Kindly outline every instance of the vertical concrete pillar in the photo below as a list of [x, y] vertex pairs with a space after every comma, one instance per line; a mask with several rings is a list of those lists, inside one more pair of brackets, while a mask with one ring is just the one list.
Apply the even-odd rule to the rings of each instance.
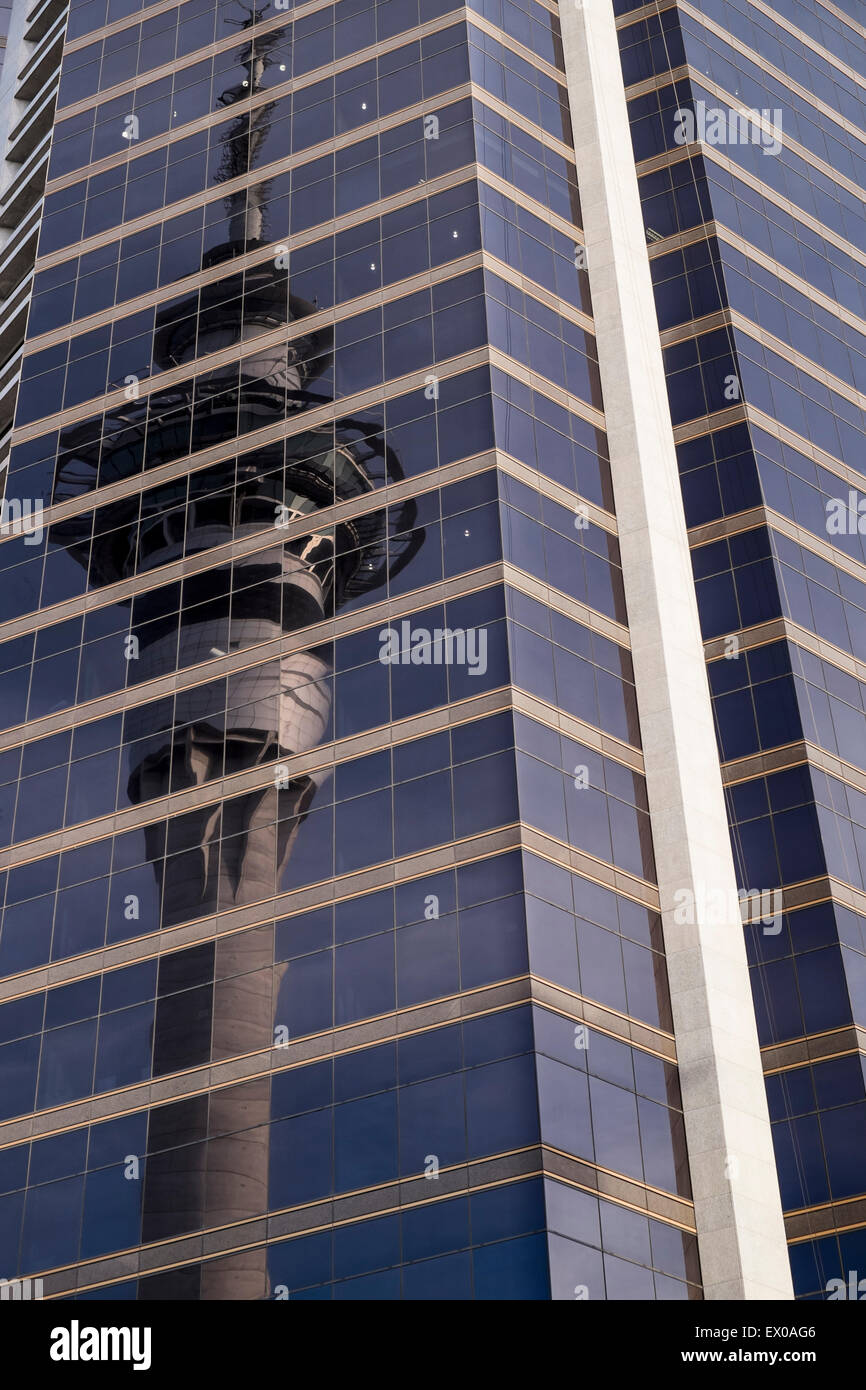
[[[692, 576], [612, 4], [611, 0], [561, 0], [560, 11], [589, 276], [594, 313], [664, 928], [665, 943], [705, 1294], [708, 1299], [792, 1298], [792, 1289], [737, 893]], [[723, 924], [705, 907], [721, 893], [732, 906]]]

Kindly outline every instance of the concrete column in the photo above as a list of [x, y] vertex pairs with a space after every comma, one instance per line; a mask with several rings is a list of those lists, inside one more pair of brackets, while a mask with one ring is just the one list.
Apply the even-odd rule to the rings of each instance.
[[[560, 12], [580, 192], [642, 734], [705, 1297], [709, 1299], [791, 1299], [793, 1295], [737, 893], [706, 674], [616, 34], [612, 0], [561, 0]], [[723, 923], [704, 906], [721, 900], [732, 905]]]

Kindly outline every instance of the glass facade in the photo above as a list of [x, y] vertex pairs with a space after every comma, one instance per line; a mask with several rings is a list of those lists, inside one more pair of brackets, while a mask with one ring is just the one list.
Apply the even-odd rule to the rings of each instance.
[[[9, 319], [0, 338], [0, 1066], [0, 1279], [42, 1278], [46, 1298], [73, 1300], [701, 1300], [707, 1152], [686, 1148], [699, 1097], [687, 1061], [667, 906], [668, 806], [654, 820], [652, 700], [635, 674], [647, 630], [613, 486], [624, 504], [601, 299], [587, 252], [600, 187], [586, 187], [573, 38], [554, 0], [179, 0], [74, 0], [34, 7], [0, 3], [0, 62], [10, 33], [0, 125], [0, 286]], [[818, 1300], [866, 1264], [866, 505], [866, 20], [859, 0], [604, 0], [615, 21], [694, 580], [728, 816], [796, 1298]], [[704, 1257], [708, 1299], [724, 1281]]]
[[[599, 373], [557, 8], [537, 0], [482, 0], [467, 11], [438, 0], [263, 5], [187, 0], [173, 8], [71, 0], [6, 496], [21, 524], [0, 542], [0, 835], [3, 859], [0, 940], [0, 1274], [43, 1277], [46, 1296], [68, 1299], [700, 1299], [701, 1280]], [[777, 573], [765, 521], [705, 574], [759, 608]], [[753, 817], [825, 815], [785, 768]], [[727, 348], [693, 334], [680, 369], [712, 390]], [[806, 672], [787, 667], [754, 673], [784, 683], [792, 719]], [[730, 436], [752, 477], [748, 430]], [[841, 949], [820, 941], [832, 971]]]
[[861, 1156], [866, 1112], [862, 1031], [866, 1010], [864, 839], [864, 550], [858, 511], [864, 456], [864, 190], [866, 183], [863, 8], [853, 0], [824, 4], [707, 0], [660, 9], [617, 0], [620, 45], [670, 396], [736, 865], [742, 888], [777, 891], [784, 909], [774, 923], [746, 927], [796, 1297], [818, 1299], [866, 1260], [866, 1183]]

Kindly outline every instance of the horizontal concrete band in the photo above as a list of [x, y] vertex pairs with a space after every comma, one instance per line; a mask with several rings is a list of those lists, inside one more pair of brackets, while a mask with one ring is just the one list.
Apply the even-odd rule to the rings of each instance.
[[[830, 539], [826, 541], [814, 532], [772, 507], [759, 505], [742, 512], [728, 515], [690, 529], [691, 549], [698, 550], [707, 545], [761, 528], [777, 531], [841, 571], [866, 585], [866, 564], [836, 547]], [[849, 499], [846, 495], [838, 499], [848, 507]], [[860, 477], [861, 485], [866, 484], [866, 479]]]
[[783, 195], [778, 193], [769, 185], [758, 179], [741, 165], [724, 154], [722, 147], [693, 142], [649, 157], [637, 165], [640, 177], [674, 165], [684, 160], [700, 157], [713, 163], [754, 192], [759, 192], [766, 200], [812, 231], [826, 238], [828, 242], [856, 260], [866, 263], [866, 254], [863, 250]]
[[[786, 16], [762, 0], [749, 0], [750, 5], [766, 18], [770, 20], [824, 60], [866, 87], [866, 81], [845, 63], [834, 53], [818, 43], [813, 37], [801, 29]], [[829, 0], [819, 0], [821, 6], [847, 27], [866, 39], [866, 26], [860, 24], [850, 15]]]
[[808, 740], [800, 740], [793, 743], [775, 748], [767, 752], [746, 757], [722, 764], [723, 781], [726, 786], [735, 786], [742, 782], [798, 766], [811, 765], [819, 768], [845, 784], [860, 792], [866, 793], [866, 771], [828, 752], [818, 745]]
[[[238, 271], [275, 258], [277, 246], [288, 246], [290, 251], [297, 250], [395, 211], [473, 179], [504, 195], [520, 207], [574, 241], [576, 247], [582, 244], [582, 234], [579, 228], [485, 166], [472, 160], [456, 169], [318, 224], [280, 240], [271, 241], [265, 248], [246, 252], [231, 262]], [[222, 199], [210, 196], [208, 190], [171, 204], [152, 217], [144, 216], [73, 243], [72, 247], [61, 248], [37, 260], [35, 272], [50, 269], [153, 226]], [[216, 273], [199, 283], [206, 283], [223, 278], [225, 271]], [[237, 192], [246, 191], [251, 185], [239, 178]], [[186, 276], [178, 284], [188, 283]]]
[[[210, 186], [163, 206], [161, 213], [145, 214], [58, 249], [35, 263], [38, 271], [185, 213], [265, 183], [280, 174], [315, 162], [325, 156], [349, 148], [371, 137], [417, 120], [464, 99], [474, 99], [498, 116], [510, 122], [539, 144], [571, 163], [574, 156], [568, 146], [470, 80], [452, 87], [426, 101], [417, 102], [389, 116], [371, 121], [347, 133], [331, 137], [294, 155], [284, 156], [224, 182], [218, 195]], [[49, 187], [46, 197], [97, 175], [125, 166], [132, 156], [127, 149], [54, 181]], [[189, 124], [176, 134], [139, 142], [135, 155], [143, 155], [181, 141], [191, 135], [217, 125], [226, 117], [210, 115]], [[303, 234], [308, 241], [323, 236], [327, 225], [321, 224], [316, 237], [310, 228]], [[560, 225], [563, 219], [545, 208], [546, 217]], [[354, 221], [363, 220], [356, 211], [345, 215]], [[414, 202], [419, 195], [419, 186], [409, 191]], [[565, 223], [571, 231], [574, 223]]]
[[[269, 346], [307, 336], [318, 329], [340, 323], [372, 308], [382, 307], [422, 289], [435, 286], [475, 269], [486, 268], [591, 335], [594, 331], [590, 316], [499, 259], [483, 248], [469, 255], [391, 283], [386, 287], [360, 295], [286, 324], [280, 329], [245, 340], [247, 346]], [[139, 296], [28, 339], [25, 344], [27, 356], [165, 302], [174, 300], [188, 292], [192, 295], [201, 287], [219, 283], [227, 277], [224, 264], [170, 282], [148, 295]], [[242, 270], [272, 264], [286, 246], [291, 254], [291, 237], [280, 243], [273, 243], [264, 256], [258, 251], [234, 258], [230, 261], [231, 278], [239, 276]], [[181, 370], [186, 373], [203, 363], [209, 367], [228, 359], [223, 351], [190, 359]], [[142, 385], [161, 383], [167, 374], [162, 373], [142, 379]], [[185, 380], [174, 368], [167, 375], [170, 380]]]
[[[549, 479], [496, 447], [382, 487], [353, 500], [320, 507], [285, 525], [274, 523], [234, 539], [100, 587], [61, 602], [37, 608], [0, 624], [0, 642], [47, 627], [70, 616], [106, 607], [185, 578], [293, 541], [306, 539], [312, 527], [319, 532], [415, 498], [495, 468], [522, 483], [532, 491], [549, 499], [615, 538], [617, 532], [614, 517], [570, 488]], [[90, 505], [83, 509], [78, 498], [74, 513], [63, 504], [63, 516], [92, 512], [143, 490], [140, 477], [135, 478], [140, 487], [130, 490], [127, 481], [86, 495]], [[170, 478], [176, 482], [189, 476], [191, 471], [182, 459]], [[624, 625], [609, 618], [605, 620], [625, 632]], [[337, 615], [332, 621], [341, 623], [347, 615]], [[285, 436], [278, 436], [265, 442], [278, 443]], [[236, 439], [232, 457], [238, 452]]]
[[[100, 39], [114, 35], [127, 29], [133, 30], [160, 14], [173, 9], [181, 9], [187, 0], [157, 0], [157, 3], [145, 6], [139, 11], [93, 29], [75, 39], [69, 40], [65, 45], [64, 52], [70, 53], [86, 47]], [[318, 0], [307, 5], [294, 8], [291, 12], [292, 18], [332, 7], [334, 0], [326, 0], [326, 4]], [[534, 0], [534, 2], [553, 15], [557, 14], [556, 0]], [[259, 28], [254, 28], [253, 34], [260, 32]]]
[[[810, 35], [798, 27], [777, 9], [761, 0], [747, 0], [751, 6], [821, 58], [859, 82], [863, 81], [862, 77], [830, 51], [821, 45]], [[627, 28], [641, 20], [658, 18], [665, 11], [677, 8], [686, 8], [684, 0], [648, 0], [645, 4], [627, 12], [617, 18], [616, 25], [618, 31]], [[866, 37], [866, 27], [860, 25], [850, 16], [829, 0], [818, 0], [819, 4], [853, 31]], [[701, 24], [707, 24], [707, 19], [704, 14], [688, 5], [688, 9]]]
[[746, 629], [737, 630], [722, 637], [710, 639], [705, 643], [707, 662], [725, 658], [725, 643], [732, 637], [736, 637], [740, 651], [748, 651], [763, 646], [786, 641], [837, 667], [860, 682], [866, 681], [866, 663], [824, 639], [790, 619], [779, 617]]
[[[463, 582], [445, 581], [415, 589], [411, 594], [362, 611], [367, 620], [360, 624], [356, 614], [344, 614], [357, 620], [330, 619], [296, 631], [289, 637], [254, 644], [228, 657], [218, 657], [128, 687], [7, 729], [0, 738], [0, 748], [7, 749], [114, 714], [137, 708], [151, 701], [226, 676], [232, 676], [275, 657], [285, 656], [396, 620], [419, 609], [504, 585], [541, 602], [547, 602], [550, 608], [629, 651], [615, 624], [595, 611], [508, 564], [495, 564], [460, 576]], [[604, 735], [613, 739], [612, 749], [635, 747], [612, 735]]]
[[844, 1055], [866, 1054], [866, 1026], [853, 1025], [794, 1038], [776, 1044], [769, 1044], [761, 1048], [765, 1075], [775, 1074]]
[[[434, 287], [475, 270], [487, 270], [517, 287], [531, 299], [550, 309], [592, 337], [593, 324], [585, 314], [570, 307], [482, 250], [459, 260], [340, 305], [336, 311], [332, 309], [313, 314], [252, 338], [243, 339], [229, 348], [194, 358], [183, 366], [140, 379], [136, 399], [142, 403], [175, 387], [191, 389], [198, 378], [223, 367], [242, 366], [250, 349], [255, 357], [298, 341], [304, 341], [316, 332], [338, 326], [367, 310], [386, 306], [418, 291]], [[84, 511], [103, 489], [95, 489], [70, 500], [45, 507], [43, 515], [44, 525]], [[73, 408], [76, 413], [83, 411], [109, 414], [115, 406], [122, 412], [125, 401], [124, 388], [118, 388]], [[432, 361], [424, 372], [424, 385], [434, 376], [446, 379], [457, 374], [453, 364], [463, 361], [467, 353], [439, 363]], [[329, 407], [334, 420], [346, 413], [339, 397], [331, 405], [306, 412], [297, 419], [321, 419], [323, 410]], [[600, 412], [588, 402], [582, 401], [582, 414], [600, 426]], [[382, 385], [387, 400], [404, 377], [393, 377]], [[60, 421], [66, 412], [34, 422], [39, 435], [46, 431], [46, 419]], [[44, 335], [54, 341], [66, 341], [66, 332]], [[140, 483], [152, 476], [149, 470], [133, 476]], [[285, 438], [302, 431], [287, 428]], [[501, 350], [491, 346], [489, 350], [507, 358]], [[248, 435], [235, 435], [235, 441], [247, 440]], [[144, 439], [145, 419], [138, 424]], [[558, 390], [553, 382], [548, 382], [548, 391]], [[0, 542], [11, 538], [8, 530]], [[283, 416], [286, 425], [292, 416]], [[521, 371], [527, 370], [514, 359]], [[421, 373], [411, 373], [413, 379]]]
[[[6, 729], [0, 736], [0, 750], [4, 751], [30, 743], [53, 733], [76, 729], [105, 716], [142, 707], [154, 697], [191, 688], [198, 682], [192, 678], [199, 665], [177, 672], [171, 691], [165, 691], [166, 676], [121, 690]], [[601, 736], [609, 747], [612, 756], [639, 770], [642, 764], [638, 747], [577, 717], [565, 714], [538, 697], [525, 692], [526, 697], [554, 714], [587, 731], [587, 737]], [[355, 629], [339, 629], [324, 639], [319, 632], [323, 625], [304, 630], [306, 635], [296, 640], [294, 633], [283, 640], [281, 655], [307, 650]], [[316, 753], [331, 746], [348, 750], [361, 746], [356, 742], [374, 736], [374, 729], [346, 738], [316, 745]], [[257, 662], [239, 661], [227, 669], [230, 675], [249, 668]], [[389, 727], [413, 729], [415, 716], [392, 722]], [[568, 606], [562, 610], [553, 602], [552, 609], [579, 621], [581, 616]], [[473, 584], [470, 590], [458, 589], [456, 595], [484, 592], [483, 586]], [[518, 576], [517, 584], [508, 583], [508, 587], [525, 593]], [[453, 707], [462, 708], [465, 701], [453, 701]], [[474, 579], [486, 571], [470, 571]], [[424, 607], [423, 601], [412, 608]], [[455, 596], [455, 591], [449, 590], [449, 597]], [[375, 622], [364, 628], [377, 626]]]
[[[773, 275], [836, 319], [860, 333], [866, 334], [866, 319], [832, 298], [791, 270], [781, 261], [751, 241], [721, 223], [711, 219], [704, 223], [697, 224], [684, 231], [664, 237], [648, 246], [648, 254], [651, 262], [664, 258], [672, 252], [715, 240], [739, 252]], [[679, 326], [664, 331], [661, 335], [663, 343], [678, 341]], [[700, 319], [688, 321], [698, 324], [704, 320]]]
[[[759, 66], [767, 77], [778, 82], [808, 107], [842, 129], [845, 133], [863, 141], [863, 130], [807, 88], [769, 62], [764, 54], [757, 52], [717, 24], [707, 15], [696, 10], [685, 0], [679, 0], [678, 11], [700, 23], [713, 36], [721, 39], [734, 52]], [[710, 81], [708, 74], [702, 73], [688, 61], [630, 85], [625, 89], [628, 101], [679, 81], [692, 79], [721, 98], [735, 111], [747, 111], [740, 98], [717, 83]], [[862, 79], [856, 79], [859, 85], [864, 86]]]
[[[131, 14], [90, 30], [78, 37], [67, 41], [64, 48], [65, 53], [72, 53], [85, 48], [106, 37], [111, 37], [126, 30], [133, 31], [138, 29], [139, 24], [144, 24], [163, 13], [175, 9], [182, 10], [186, 0], [158, 0]], [[296, 19], [307, 14], [333, 8], [334, 0], [313, 0], [313, 2], [292, 9], [289, 17]], [[553, 14], [557, 13], [556, 0], [533, 0]], [[280, 27], [264, 20], [262, 25], [253, 27], [252, 36], [260, 33], [267, 26]], [[194, 52], [203, 52], [209, 45], [203, 45], [202, 49]], [[281, 23], [287, 22], [284, 14]]]
[[271, 923], [276, 919], [350, 899], [378, 889], [423, 879], [439, 872], [520, 848], [640, 904], [652, 912], [658, 912], [658, 894], [655, 886], [519, 822], [513, 825], [385, 863], [357, 873], [339, 876], [259, 902], [229, 909], [175, 927], [159, 929], [122, 942], [6, 977], [0, 983], [0, 1000], [5, 1001], [151, 958]]
[[288, 1040], [285, 1044], [218, 1061], [4, 1121], [0, 1127], [0, 1150], [33, 1139], [66, 1132], [85, 1124], [129, 1114], [281, 1072], [383, 1043], [430, 1031], [470, 1017], [477, 1017], [530, 1002], [675, 1065], [677, 1059], [672, 1034], [531, 973], [501, 983], [488, 985], [372, 1018]]
[[842, 1234], [866, 1227], [866, 1195], [860, 1195], [793, 1212], [785, 1212], [786, 1231], [789, 1242], [796, 1244], [807, 1240]]
[[402, 1211], [534, 1177], [547, 1177], [672, 1226], [686, 1234], [694, 1235], [692, 1204], [541, 1144], [537, 1146], [440, 1170], [435, 1183], [422, 1177], [409, 1179], [216, 1230], [207, 1231], [42, 1274], [44, 1297], [54, 1298], [127, 1280], [262, 1247], [268, 1242], [327, 1230], [357, 1221]]
[[[519, 128], [569, 161], [573, 159], [570, 146], [545, 130], [542, 126], [506, 106], [479, 84], [471, 79], [446, 89], [428, 99], [413, 103], [386, 116], [372, 118], [349, 131], [334, 135], [294, 155], [288, 154], [254, 171], [237, 177], [223, 185], [231, 191], [264, 180], [286, 170], [312, 161], [323, 154], [348, 147], [372, 135], [389, 130], [467, 95], [473, 95], [499, 113], [507, 112]], [[138, 157], [181, 142], [193, 135], [221, 125], [237, 117], [227, 117], [225, 108], [205, 114], [173, 129], [166, 130], [151, 138], [125, 144], [116, 151], [46, 182], [46, 197], [86, 179], [125, 166]], [[313, 85], [329, 72], [321, 70], [296, 81], [269, 88], [251, 99], [240, 114], [254, 117], [257, 110], [296, 90]], [[425, 32], [434, 33], [455, 25], [452, 18], [445, 21], [433, 20]], [[366, 51], [366, 60], [375, 57], [381, 50], [376, 45]], [[413, 35], [408, 32], [402, 43], [412, 41]]]
[[[565, 81], [563, 72], [477, 11], [465, 6], [456, 6], [449, 13], [399, 32], [342, 58], [335, 60], [268, 88], [266, 95], [232, 105], [232, 113], [240, 115], [274, 101], [291, 92], [300, 91], [329, 77], [353, 70], [366, 62], [396, 51], [427, 36], [461, 23], [470, 24], [547, 77], [561, 84]], [[238, 50], [238, 35], [215, 42], [83, 98], [60, 109], [56, 128], [60, 129], [63, 122], [85, 111], [117, 100], [127, 94], [134, 97], [135, 93], [164, 78], [194, 67], [210, 58]], [[301, 6], [273, 20], [266, 20], [245, 33], [254, 42], [282, 30], [291, 31], [293, 21], [336, 7], [332, 3]], [[184, 134], [197, 127], [205, 116], [171, 129], [168, 135], [178, 131]], [[225, 108], [219, 114], [225, 119]], [[64, 52], [73, 51], [69, 45]]]
[[[233, 452], [246, 452], [260, 442], [270, 442], [272, 438], [290, 438], [318, 425], [330, 425], [373, 404], [382, 404], [390, 398], [428, 386], [430, 375], [446, 380], [479, 365], [491, 362], [495, 356], [510, 362], [507, 355], [488, 343], [421, 369], [392, 378], [374, 388], [367, 388], [291, 416], [281, 413], [273, 423], [260, 429], [232, 435]], [[140, 381], [138, 399], [146, 404], [151, 395], [159, 395], [176, 387], [189, 391], [197, 378], [223, 367], [240, 367], [246, 355], [255, 355], [257, 339], [245, 339], [227, 349], [201, 358], [186, 366]], [[85, 424], [94, 414], [112, 416], [113, 411], [123, 412], [128, 403], [122, 387], [71, 409], [41, 419], [14, 432], [13, 446], [77, 424]], [[206, 454], [225, 455], [225, 442], [221, 441], [206, 450], [192, 452], [172, 462], [176, 467], [182, 463], [192, 472]], [[122, 482], [133, 493], [144, 489], [145, 478], [160, 480], [164, 464]], [[271, 348], [288, 345], [292, 335], [283, 327], [262, 337], [261, 341]], [[603, 429], [602, 414], [586, 402], [581, 402], [580, 414]], [[295, 336], [304, 338], [308, 330], [304, 319], [303, 327]], [[95, 489], [83, 495], [90, 500], [101, 490]], [[546, 395], [559, 389], [550, 381]], [[146, 422], [143, 417], [135, 427], [143, 431]], [[283, 427], [281, 434], [273, 434], [277, 423]], [[80, 499], [75, 499], [76, 511], [81, 510]], [[560, 392], [561, 396], [570, 398], [570, 393]], [[123, 422], [121, 431], [130, 428]]]
[[[343, 739], [318, 745], [310, 751], [284, 757], [279, 764], [281, 778], [289, 780], [319, 773], [329, 774], [340, 762], [390, 748], [436, 732], [468, 724], [498, 712], [515, 710], [540, 724], [609, 757], [641, 776], [642, 760], [639, 751], [594, 726], [566, 714], [510, 684], [477, 696], [439, 706], [432, 710]], [[92, 821], [77, 822], [38, 841], [20, 842], [20, 852], [0, 850], [0, 868], [43, 857], [47, 846], [62, 833], [63, 848], [152, 823], [236, 796], [269, 788], [275, 784], [275, 763], [207, 781], [193, 789], [180, 790]]]
[[[690, 340], [701, 334], [723, 328], [735, 329], [788, 362], [818, 383], [860, 409], [866, 408], [866, 394], [858, 390], [847, 381], [833, 374], [815, 360], [798, 351], [791, 345], [765, 329], [755, 320], [747, 317], [737, 310], [727, 307], [699, 319], [686, 321], [660, 335], [663, 348]], [[736, 356], [736, 343], [731, 339], [731, 354]]]
[[[758, 111], [745, 105], [740, 97], [733, 95], [707, 74], [702, 72], [687, 62], [627, 89], [627, 98], [632, 99], [649, 91], [662, 90], [679, 81], [692, 81], [734, 112], [750, 119], [753, 126], [772, 137], [820, 174], [854, 196], [862, 197], [863, 191], [858, 185], [810, 149], [770, 122], [768, 110]], [[864, 131], [833, 111], [832, 119], [860, 141], [864, 140]], [[826, 115], [833, 109], [817, 101], [810, 93], [809, 105]], [[699, 141], [683, 149], [714, 149], [718, 147]], [[637, 167], [639, 176], [645, 171], [647, 161], [641, 161]], [[789, 89], [797, 87], [787, 75], [785, 81]], [[764, 59], [760, 58], [761, 65], [766, 66]]]

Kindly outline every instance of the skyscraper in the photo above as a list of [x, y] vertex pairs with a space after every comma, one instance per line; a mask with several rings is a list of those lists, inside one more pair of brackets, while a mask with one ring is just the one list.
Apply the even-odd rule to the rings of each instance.
[[862, 996], [858, 651], [860, 379], [863, 24], [839, 5], [702, 0], [671, 5], [520, 0], [269, 3], [14, 0], [1, 90], [0, 291], [7, 296], [0, 389], [6, 480], [0, 542], [0, 1078], [0, 1277], [42, 1279], [45, 1296], [62, 1299], [789, 1299], [820, 1296], [857, 1261], [866, 1213], [858, 1134], [866, 1119], [858, 1001]]

